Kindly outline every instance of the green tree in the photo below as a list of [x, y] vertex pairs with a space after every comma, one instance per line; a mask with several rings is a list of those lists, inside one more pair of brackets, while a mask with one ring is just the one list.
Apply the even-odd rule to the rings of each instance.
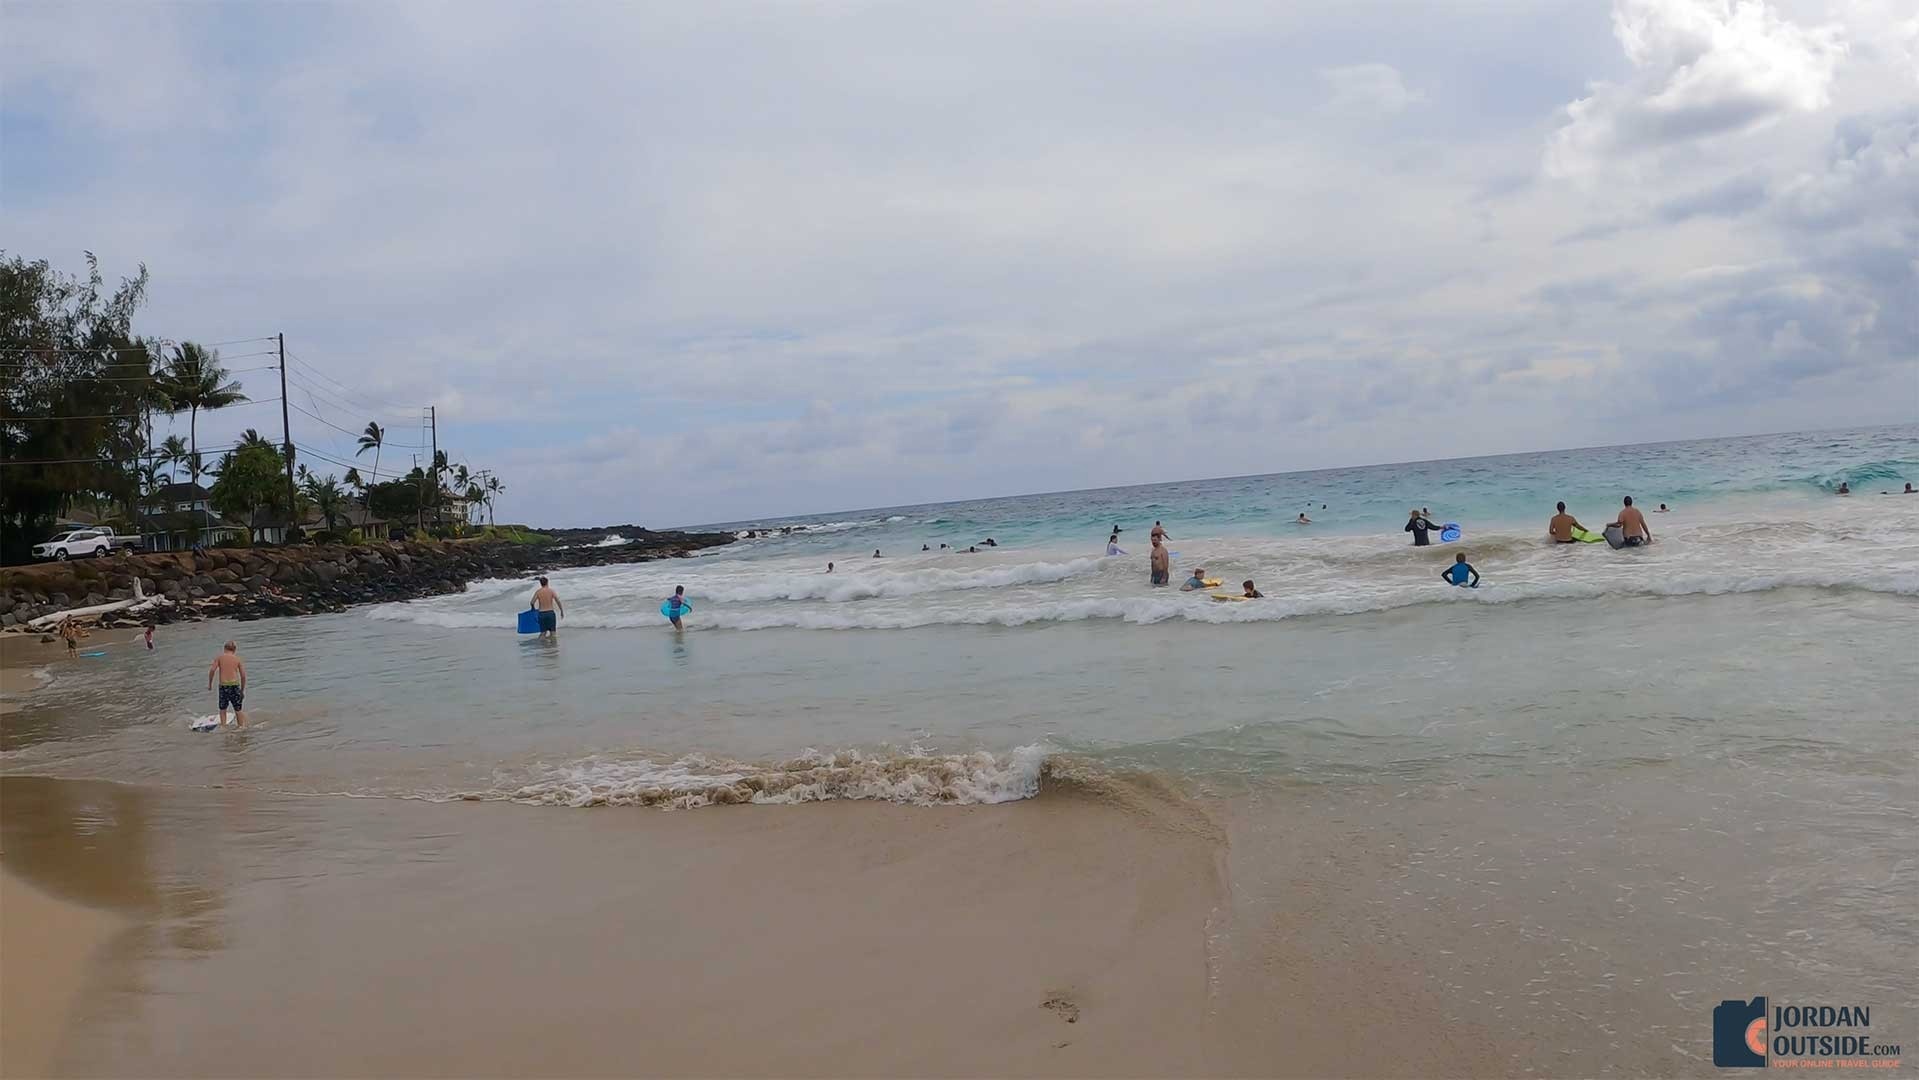
[[171, 434], [165, 439], [157, 452], [157, 462], [168, 467], [170, 478], [177, 479], [177, 473], [173, 472], [175, 467], [184, 465], [189, 461], [190, 453], [186, 440], [176, 434]]
[[151, 382], [148, 343], [133, 335], [131, 322], [144, 297], [149, 276], [144, 268], [109, 291], [90, 252], [84, 279], [56, 271], [44, 260], [30, 261], [0, 253], [0, 558], [20, 560], [60, 514], [81, 498], [131, 502], [138, 487], [144, 392]]
[[373, 421], [369, 422], [358, 441], [358, 449], [355, 457], [362, 455], [369, 449], [374, 450], [375, 456], [371, 479], [372, 484], [377, 485], [378, 465], [386, 430]]
[[251, 534], [251, 523], [257, 510], [277, 504], [284, 491], [284, 460], [280, 453], [269, 445], [253, 445], [242, 447], [222, 457], [216, 480], [209, 491], [213, 508], [247, 523]]
[[247, 400], [238, 383], [230, 381], [230, 375], [219, 362], [218, 352], [190, 342], [176, 347], [167, 367], [165, 381], [167, 397], [174, 411], [190, 411], [189, 443], [194, 461], [189, 462], [194, 482], [198, 482], [197, 417], [198, 411], [224, 408]]
[[495, 524], [493, 515], [494, 503], [497, 496], [505, 493], [505, 486], [497, 477], [489, 476], [483, 485], [484, 493], [484, 499], [487, 510], [489, 527]]
[[304, 492], [314, 509], [320, 514], [324, 527], [335, 532], [345, 520], [348, 507], [348, 496], [333, 476], [329, 475], [322, 480], [310, 475], [305, 480]]

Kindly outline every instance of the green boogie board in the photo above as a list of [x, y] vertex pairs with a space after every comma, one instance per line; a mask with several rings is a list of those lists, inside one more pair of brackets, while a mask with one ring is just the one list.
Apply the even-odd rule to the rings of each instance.
[[1575, 541], [1586, 543], [1596, 543], [1605, 541], [1605, 537], [1601, 534], [1593, 533], [1581, 527], [1574, 527], [1571, 531], [1571, 535]]

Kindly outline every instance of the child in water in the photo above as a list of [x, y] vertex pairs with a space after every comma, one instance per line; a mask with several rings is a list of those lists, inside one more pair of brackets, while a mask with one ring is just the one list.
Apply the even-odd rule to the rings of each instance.
[[1477, 588], [1479, 583], [1479, 574], [1468, 562], [1465, 554], [1459, 553], [1454, 565], [1442, 571], [1441, 579], [1455, 586]]
[[1255, 598], [1263, 598], [1263, 593], [1257, 590], [1253, 579], [1248, 579], [1243, 582], [1243, 597], [1248, 599]]

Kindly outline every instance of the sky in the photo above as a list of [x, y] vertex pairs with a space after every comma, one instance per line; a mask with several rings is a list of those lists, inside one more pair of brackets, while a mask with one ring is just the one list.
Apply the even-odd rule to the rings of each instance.
[[[451, 459], [501, 476], [500, 520], [658, 527], [1017, 493], [1575, 446], [1914, 421], [1919, 415], [1919, 9], [1908, 0], [1350, 0], [1341, 4], [991, 3], [7, 3], [0, 7], [0, 249], [78, 272], [90, 250], [110, 276], [152, 270], [142, 333], [221, 345], [236, 371], [272, 363], [252, 337], [286, 334], [295, 443], [347, 463], [369, 418], [391, 426], [380, 470], [409, 466], [427, 404]], [[202, 443], [279, 430], [279, 408], [267, 402], [201, 418]], [[253, 397], [278, 396], [275, 371], [240, 374]]]

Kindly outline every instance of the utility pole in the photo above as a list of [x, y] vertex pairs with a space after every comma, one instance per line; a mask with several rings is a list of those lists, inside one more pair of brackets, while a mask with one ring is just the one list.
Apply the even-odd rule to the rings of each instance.
[[429, 416], [432, 472], [436, 513], [436, 528], [444, 529], [443, 504], [441, 493], [439, 465], [439, 457], [437, 449], [437, 408], [431, 404], [428, 408]]
[[294, 447], [291, 441], [287, 396], [284, 333], [277, 334], [283, 427], [283, 445], [286, 473], [288, 519], [283, 536], [283, 543], [290, 543], [298, 527], [296, 519], [296, 500], [294, 474]]

